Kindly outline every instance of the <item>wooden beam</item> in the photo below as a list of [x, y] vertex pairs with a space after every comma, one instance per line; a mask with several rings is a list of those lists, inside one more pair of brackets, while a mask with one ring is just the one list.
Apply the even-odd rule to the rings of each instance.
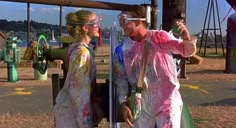
[[80, 0], [0, 0], [1, 1], [13, 2], [17, 2], [28, 3], [26, 2], [38, 4], [54, 5], [65, 6], [73, 7], [77, 7], [94, 8], [98, 9], [115, 10], [126, 10], [126, 9], [131, 7], [134, 5], [125, 4], [113, 3], [96, 1]]

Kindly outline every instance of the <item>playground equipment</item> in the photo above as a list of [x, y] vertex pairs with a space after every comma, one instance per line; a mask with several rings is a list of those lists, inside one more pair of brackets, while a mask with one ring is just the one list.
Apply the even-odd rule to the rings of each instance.
[[0, 44], [1, 42], [0, 53], [0, 61], [4, 61], [4, 63], [7, 63], [7, 67], [8, 81], [10, 82], [14, 82], [18, 81], [18, 75], [16, 67], [16, 65], [20, 63], [20, 48], [18, 47], [17, 46], [18, 39], [15, 37], [8, 39], [6, 39], [4, 35], [1, 33], [0, 32], [1, 38], [2, 38]]
[[37, 42], [36, 40], [29, 42], [28, 46], [25, 51], [23, 58], [25, 60], [33, 60], [33, 65], [32, 65], [34, 69], [34, 79], [37, 80], [47, 80], [47, 69], [48, 63], [42, 55], [42, 51], [48, 47], [48, 44], [45, 36], [41, 34]]
[[36, 51], [36, 55], [34, 59], [33, 60], [34, 76], [35, 79], [38, 80], [47, 80], [47, 73], [48, 61], [46, 61], [46, 59], [43, 55], [43, 50], [47, 48], [48, 46], [48, 44], [45, 36], [44, 35], [40, 35], [40, 36], [37, 42]]
[[[219, 41], [220, 43], [221, 50], [222, 49], [223, 56], [225, 55], [224, 48], [222, 33], [222, 31], [221, 26], [219, 13], [218, 4], [217, 0], [208, 0], [208, 4], [206, 12], [206, 14], [202, 31], [201, 39], [200, 41], [199, 52], [198, 52], [200, 55], [202, 46], [204, 43], [204, 51], [203, 56], [207, 55], [206, 54], [206, 49], [210, 46], [206, 44], [210, 42], [209, 41], [208, 38], [211, 33], [211, 37], [213, 37], [214, 40], [215, 54], [218, 54], [218, 50], [217, 49], [219, 46], [217, 45]], [[211, 22], [211, 18], [213, 21], [213, 27], [210, 26]], [[213, 31], [212, 33], [209, 32]], [[219, 39], [216, 38], [218, 37]]]
[[53, 105], [55, 105], [55, 99], [58, 93], [62, 88], [64, 84], [66, 73], [67, 75], [67, 67], [68, 67], [66, 59], [67, 51], [69, 44], [70, 44], [75, 41], [74, 40], [70, 38], [62, 37], [64, 38], [59, 38], [60, 42], [62, 43], [62, 47], [60, 48], [52, 48], [52, 46], [47, 46], [46, 40], [45, 36], [41, 35], [40, 36], [38, 40], [38, 43], [36, 47], [36, 55], [34, 61], [33, 67], [34, 67], [36, 71], [35, 72], [40, 74], [42, 75], [46, 73], [47, 73], [47, 69], [48, 67], [49, 61], [51, 62], [55, 60], [62, 60], [63, 62], [62, 66], [61, 67], [63, 71], [63, 78], [59, 77], [59, 74], [52, 74], [52, 85], [53, 101]]

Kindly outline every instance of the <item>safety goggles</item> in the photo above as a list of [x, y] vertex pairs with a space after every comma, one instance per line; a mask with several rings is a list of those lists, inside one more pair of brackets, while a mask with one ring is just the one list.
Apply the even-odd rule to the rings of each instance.
[[90, 25], [94, 27], [101, 27], [100, 22], [102, 19], [102, 17], [96, 16], [94, 19], [88, 22], [81, 22], [73, 23], [75, 22], [71, 23], [73, 22], [69, 22], [66, 24], [75, 25]]
[[95, 27], [101, 27], [100, 21], [102, 20], [102, 17], [96, 16], [95, 18], [88, 23], [85, 24], [90, 25], [91, 25]]
[[141, 20], [142, 21], [146, 21], [146, 18], [133, 18], [131, 15], [127, 14], [121, 14], [117, 16], [119, 17], [118, 18], [120, 26], [122, 26], [126, 25], [131, 21], [136, 21]]

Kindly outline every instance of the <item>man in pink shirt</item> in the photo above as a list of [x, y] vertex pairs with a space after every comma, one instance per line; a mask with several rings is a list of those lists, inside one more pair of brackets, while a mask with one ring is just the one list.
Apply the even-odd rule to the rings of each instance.
[[[123, 30], [126, 37], [116, 48], [113, 59], [114, 67], [114, 82], [117, 89], [118, 99], [122, 110], [124, 121], [132, 127], [139, 128], [154, 128], [155, 123], [160, 128], [180, 128], [180, 120], [183, 103], [179, 91], [180, 84], [177, 78], [177, 74], [173, 59], [173, 54], [179, 54], [184, 57], [188, 57], [195, 54], [196, 48], [196, 40], [191, 39], [189, 32], [186, 27], [182, 22], [176, 22], [176, 26], [179, 32], [179, 37], [182, 39], [177, 39], [172, 35], [165, 31], [151, 30], [147, 30], [148, 25], [146, 21], [146, 12], [145, 7], [137, 6], [127, 11], [122, 11], [119, 16], [119, 23]], [[141, 101], [141, 112], [139, 117], [133, 121], [133, 116], [131, 111], [127, 104], [127, 98], [129, 89], [129, 85], [133, 87], [137, 84], [140, 68], [142, 61], [144, 45], [146, 43], [150, 43], [149, 52], [147, 58], [147, 62], [143, 80], [147, 89], [137, 92]]]

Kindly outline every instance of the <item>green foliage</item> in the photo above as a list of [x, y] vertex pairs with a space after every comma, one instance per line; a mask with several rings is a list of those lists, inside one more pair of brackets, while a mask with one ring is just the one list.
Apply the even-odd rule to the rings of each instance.
[[[8, 21], [4, 19], [0, 19], [0, 30], [3, 31], [14, 31], [18, 32], [19, 31], [26, 32], [27, 30], [27, 24], [28, 24], [27, 20], [21, 21]], [[32, 20], [30, 21], [31, 29], [50, 29], [57, 30], [59, 29], [59, 25], [55, 25], [44, 23], [40, 23]], [[65, 26], [63, 26], [63, 30], [67, 29], [65, 27]]]

